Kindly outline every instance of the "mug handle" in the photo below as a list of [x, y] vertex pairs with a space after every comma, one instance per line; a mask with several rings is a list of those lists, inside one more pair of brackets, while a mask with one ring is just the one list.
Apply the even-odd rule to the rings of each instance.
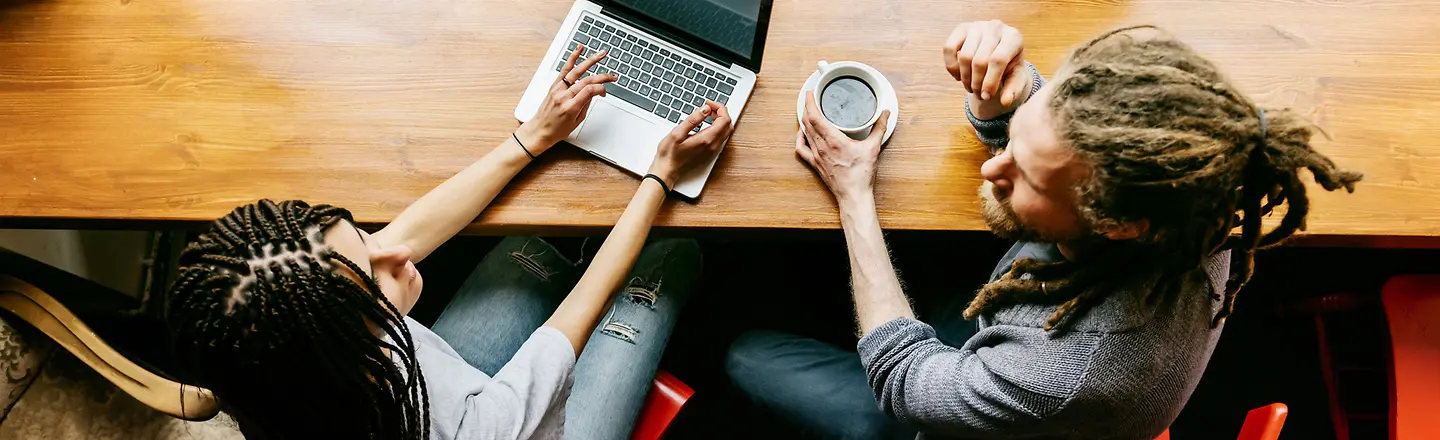
[[817, 69], [822, 75], [828, 74], [830, 67], [829, 63], [825, 60], [819, 60], [817, 63]]

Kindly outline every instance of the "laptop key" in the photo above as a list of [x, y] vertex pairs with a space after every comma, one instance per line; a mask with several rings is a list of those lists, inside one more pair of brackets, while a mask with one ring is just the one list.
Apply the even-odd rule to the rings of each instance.
[[708, 67], [704, 67], [704, 72], [708, 75], [712, 76], [716, 76], [717, 74], [715, 71]]
[[587, 21], [580, 26], [580, 32], [584, 33], [588, 33], [591, 32], [591, 27], [588, 23], [590, 22], [588, 21]]
[[585, 16], [584, 18], [583, 16], [583, 23], [594, 23], [594, 22], [593, 18], [589, 16]]
[[653, 78], [652, 79], [649, 83], [652, 87], [659, 88], [661, 83], [661, 78], [657, 77]]
[[664, 80], [668, 82], [676, 80], [673, 72], [669, 71], [664, 71], [663, 76]]
[[616, 28], [609, 24], [604, 24], [604, 27], [607, 32], [616, 32]]
[[577, 48], [579, 43], [575, 41], [571, 41], [567, 47], [567, 52], [572, 52]]
[[706, 83], [705, 83], [708, 87], [712, 87], [712, 88], [717, 86], [717, 81], [715, 78], [711, 77], [706, 79]]
[[704, 99], [699, 97], [700, 96], [696, 96], [691, 99], [691, 104], [695, 107], [699, 108], [698, 107], [704, 104]]
[[653, 77], [648, 73], [643, 73], [642, 71], [641, 76], [641, 81], [644, 83], [650, 83], [650, 82]]
[[656, 107], [656, 103], [644, 96], [640, 95], [614, 83], [604, 83], [608, 96], [614, 96], [643, 109], [648, 112], [653, 111]]
[[658, 64], [662, 64], [665, 59], [665, 58], [661, 55], [657, 53], [652, 57], [651, 61]]
[[677, 111], [672, 110], [668, 118], [672, 122], [677, 123], [681, 120], [684, 115]]
[[618, 36], [623, 39], [629, 37], [629, 34], [623, 30], [617, 30], [615, 31], [617, 35]]
[[[722, 93], [728, 94], [733, 92], [733, 85], [726, 83], [722, 83], [717, 86], [717, 90]], [[728, 80], [728, 78], [725, 79]]]
[[590, 40], [590, 37], [584, 34], [577, 33], [573, 39], [581, 44], [588, 44]]
[[693, 68], [688, 68], [688, 66], [685, 70], [685, 77], [688, 79], [693, 79], [696, 77], [697, 71]]
[[675, 66], [673, 61], [669, 59], [665, 59], [662, 63], [665, 69], [670, 70], [674, 69]]
[[724, 104], [728, 104], [728, 100], [729, 96], [727, 94], [721, 93], [716, 101], [721, 103]]
[[688, 91], [692, 91], [692, 92], [696, 90], [697, 83], [696, 82], [687, 80], [685, 84], [685, 89]]
[[672, 85], [669, 83], [664, 83], [661, 87], [662, 92], [667, 93], [667, 94], [672, 93]]
[[689, 67], [693, 66], [693, 62], [689, 59], [683, 59], [683, 65], [687, 67]]
[[656, 90], [651, 90], [649, 94], [650, 98], [656, 100], [658, 100], [661, 96], [661, 95], [660, 91]]
[[671, 52], [667, 49], [661, 48], [660, 52], [663, 57], [667, 57], [667, 58], [671, 56]]
[[737, 85], [737, 82], [738, 83], [736, 79], [731, 77], [726, 77], [723, 79], [725, 83], [732, 86]]
[[709, 100], [718, 102], [718, 98], [719, 96], [717, 92], [713, 90], [711, 90], [706, 93], [706, 96]]

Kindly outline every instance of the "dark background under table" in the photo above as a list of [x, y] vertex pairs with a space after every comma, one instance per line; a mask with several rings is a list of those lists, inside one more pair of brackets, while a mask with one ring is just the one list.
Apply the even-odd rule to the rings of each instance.
[[[844, 347], [855, 347], [854, 320], [849, 291], [848, 256], [840, 232], [804, 232], [780, 238], [776, 233], [753, 239], [717, 238], [703, 239], [705, 266], [700, 287], [682, 315], [661, 365], [697, 391], [668, 430], [666, 438], [797, 438], [785, 427], [755, 410], [733, 390], [723, 371], [725, 348], [745, 329], [766, 328], [806, 335]], [[1256, 276], [1240, 297], [1200, 385], [1171, 429], [1174, 439], [1235, 438], [1247, 410], [1280, 401], [1291, 408], [1281, 439], [1333, 438], [1318, 356], [1313, 317], [1286, 308], [1296, 300], [1342, 292], [1376, 295], [1389, 275], [1436, 272], [1440, 251], [1291, 247], [1261, 252], [1256, 262]], [[908, 293], [921, 308], [949, 295], [971, 295], [983, 282], [1010, 244], [985, 233], [892, 232], [886, 235]], [[472, 268], [499, 239], [483, 237], [461, 237], [450, 241], [419, 265], [427, 280], [426, 291], [410, 315], [429, 325]], [[1332, 320], [1332, 346], [1364, 347], [1357, 357], [1383, 371], [1389, 341], [1382, 310], [1365, 307]], [[1348, 407], [1384, 407], [1389, 404], [1383, 376], [1374, 384], [1342, 397]], [[1384, 420], [1372, 426], [1357, 426], [1355, 433], [1374, 432], [1377, 439], [1385, 436]]]

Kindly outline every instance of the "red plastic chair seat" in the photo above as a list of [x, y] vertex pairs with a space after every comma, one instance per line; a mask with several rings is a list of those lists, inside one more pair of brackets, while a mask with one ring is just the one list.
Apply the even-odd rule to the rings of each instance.
[[658, 440], [690, 397], [694, 394], [693, 389], [666, 371], [659, 371], [642, 409], [631, 437], [632, 440]]
[[1440, 276], [1425, 276], [1411, 275], [1392, 277], [1383, 288], [1382, 296], [1391, 335], [1392, 360], [1390, 422], [1390, 438], [1398, 440], [1440, 439], [1440, 424], [1434, 421], [1440, 413]]
[[[1239, 434], [1236, 440], [1277, 440], [1288, 414], [1288, 407], [1282, 403], [1276, 403], [1249, 411]], [[1170, 436], [1167, 428], [1156, 440], [1170, 440]]]

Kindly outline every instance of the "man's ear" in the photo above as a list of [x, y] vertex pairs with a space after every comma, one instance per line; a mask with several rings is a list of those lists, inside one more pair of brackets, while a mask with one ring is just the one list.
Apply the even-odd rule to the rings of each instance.
[[1126, 222], [1110, 220], [1101, 223], [1097, 230], [1107, 238], [1111, 240], [1128, 240], [1137, 238], [1147, 233], [1150, 225], [1148, 219], [1139, 219], [1141, 220]]

